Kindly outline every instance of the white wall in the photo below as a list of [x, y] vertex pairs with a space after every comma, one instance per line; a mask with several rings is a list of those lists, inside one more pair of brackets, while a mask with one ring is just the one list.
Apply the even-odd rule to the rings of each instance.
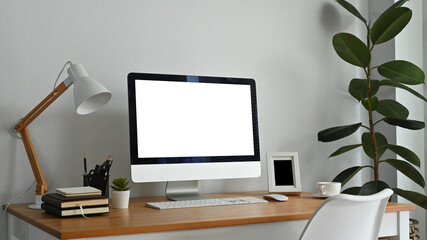
[[[334, 34], [341, 31], [359, 32], [360, 24], [334, 1], [328, 0], [287, 1], [273, 0], [212, 0], [208, 1], [186, 0], [175, 1], [123, 0], [78, 0], [68, 1], [46, 0], [0, 0], [0, 154], [1, 158], [0, 179], [0, 202], [5, 203], [28, 187], [34, 179], [22, 142], [9, 133], [10, 126], [29, 111], [51, 91], [55, 79], [64, 63], [69, 60], [82, 63], [90, 75], [100, 81], [111, 90], [113, 97], [109, 104], [92, 115], [82, 116], [75, 114], [71, 89], [67, 92], [28, 127], [49, 188], [81, 185], [82, 155], [86, 152], [90, 166], [102, 162], [110, 154], [114, 159], [111, 178], [122, 176], [129, 178], [129, 146], [126, 77], [130, 71], [221, 76], [250, 77], [257, 80], [260, 137], [263, 169], [261, 177], [257, 179], [206, 181], [200, 185], [203, 192], [262, 190], [267, 189], [265, 153], [269, 151], [299, 151], [303, 191], [314, 191], [316, 181], [330, 180], [342, 170], [360, 162], [360, 152], [347, 153], [341, 157], [326, 159], [329, 154], [341, 146], [359, 141], [357, 135], [336, 143], [323, 144], [317, 141], [317, 132], [325, 128], [358, 122], [360, 118], [359, 105], [347, 92], [348, 82], [359, 74], [356, 68], [340, 60], [332, 48], [331, 39]], [[150, 184], [131, 184], [132, 196], [163, 195], [164, 183]], [[17, 202], [32, 202], [34, 194], [32, 189]]]

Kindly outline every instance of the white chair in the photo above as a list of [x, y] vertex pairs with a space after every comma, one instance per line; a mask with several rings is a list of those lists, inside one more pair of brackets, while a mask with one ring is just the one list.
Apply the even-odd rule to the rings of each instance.
[[336, 195], [325, 200], [316, 210], [308, 222], [299, 240], [377, 240], [386, 205], [393, 191], [388, 188], [376, 194], [367, 196], [358, 196], [343, 194]]

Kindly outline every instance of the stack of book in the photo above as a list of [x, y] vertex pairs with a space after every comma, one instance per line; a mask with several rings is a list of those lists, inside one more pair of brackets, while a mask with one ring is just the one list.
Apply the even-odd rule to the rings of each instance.
[[88, 215], [108, 213], [109, 211], [108, 202], [109, 204], [109, 199], [101, 195], [101, 190], [91, 187], [74, 187], [72, 188], [57, 188], [55, 193], [48, 193], [42, 196], [42, 200], [43, 202], [41, 206], [46, 212], [62, 217], [69, 216], [83, 216]]

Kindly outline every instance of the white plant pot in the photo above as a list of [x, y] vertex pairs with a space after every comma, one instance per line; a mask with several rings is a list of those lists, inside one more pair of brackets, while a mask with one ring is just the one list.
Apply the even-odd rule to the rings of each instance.
[[112, 191], [112, 208], [124, 209], [128, 207], [130, 195], [130, 190], [126, 190], [128, 191]]

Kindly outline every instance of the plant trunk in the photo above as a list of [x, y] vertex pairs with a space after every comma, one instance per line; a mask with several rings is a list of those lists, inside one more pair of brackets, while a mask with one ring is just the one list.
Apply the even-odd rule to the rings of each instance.
[[369, 111], [369, 126], [371, 135], [371, 139], [373, 152], [374, 170], [374, 180], [379, 180], [379, 172], [378, 163], [379, 163], [377, 147], [375, 133], [374, 126], [373, 122], [372, 111]]
[[[374, 171], [374, 179], [375, 181], [379, 180], [379, 163], [377, 147], [375, 133], [373, 119], [372, 109], [369, 109], [369, 128], [371, 136], [372, 147], [373, 151]], [[367, 67], [367, 72], [366, 72], [368, 84], [367, 91], [368, 100], [369, 99], [371, 98], [371, 70], [370, 63]], [[368, 48], [370, 47], [370, 42], [368, 36], [367, 38]], [[368, 29], [368, 35], [369, 37], [369, 27]]]

